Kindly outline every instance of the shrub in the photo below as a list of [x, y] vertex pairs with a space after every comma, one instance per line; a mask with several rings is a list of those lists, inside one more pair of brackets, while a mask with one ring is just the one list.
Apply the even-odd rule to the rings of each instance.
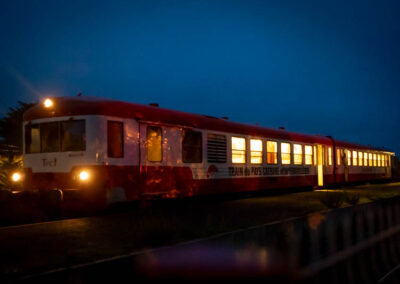
[[320, 198], [320, 202], [324, 205], [329, 208], [339, 208], [343, 203], [345, 199], [345, 194], [342, 192], [326, 192], [322, 194]]
[[10, 157], [1, 157], [0, 162], [0, 189], [9, 190], [17, 189], [21, 186], [21, 182], [17, 183], [12, 182], [11, 177], [12, 173], [16, 171], [22, 171], [22, 156], [12, 156]]
[[346, 193], [346, 195], [345, 199], [347, 203], [351, 205], [355, 205], [359, 203], [360, 199], [360, 195], [358, 194], [350, 194]]

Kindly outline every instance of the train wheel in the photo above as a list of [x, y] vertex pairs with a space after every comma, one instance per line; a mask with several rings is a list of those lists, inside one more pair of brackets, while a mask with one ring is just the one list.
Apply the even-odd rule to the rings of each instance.
[[113, 187], [107, 191], [107, 205], [109, 206], [116, 203], [122, 202], [126, 202], [127, 200], [125, 189], [121, 187]]

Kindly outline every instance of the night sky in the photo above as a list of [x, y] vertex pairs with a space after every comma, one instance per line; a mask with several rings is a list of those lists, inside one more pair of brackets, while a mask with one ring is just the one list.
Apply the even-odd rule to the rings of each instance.
[[230, 120], [275, 128], [282, 126], [291, 131], [315, 134], [331, 135], [337, 139], [385, 147], [400, 154], [400, 84], [400, 1], [187, 1], [17, 1], [1, 1], [0, 10], [0, 53], [1, 117], [19, 100], [33, 102], [48, 96], [73, 96], [79, 93], [140, 103], [158, 102], [161, 107], [216, 116], [228, 116]]

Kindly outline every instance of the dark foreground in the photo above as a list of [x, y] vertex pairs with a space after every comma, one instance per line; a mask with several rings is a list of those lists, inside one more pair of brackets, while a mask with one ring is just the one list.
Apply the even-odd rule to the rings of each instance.
[[[223, 241], [215, 245], [206, 244], [196, 248], [183, 248], [183, 251], [169, 252], [158, 258], [156, 252], [146, 249], [169, 245], [189, 240], [206, 237], [226, 232], [277, 221], [327, 209], [321, 201], [330, 191], [318, 191], [284, 195], [264, 196], [238, 200], [212, 200], [173, 202], [161, 203], [149, 208], [129, 211], [124, 213], [57, 221], [45, 223], [0, 228], [1, 275], [6, 280], [25, 279], [29, 281], [40, 279], [70, 282], [116, 276], [122, 273], [135, 278], [157, 276], [147, 272], [158, 270], [162, 279], [164, 267], [153, 268], [154, 263], [175, 264], [175, 268], [192, 263], [198, 270], [189, 269], [191, 275], [207, 276], [207, 271], [218, 273], [209, 277], [218, 277], [221, 271], [225, 277], [240, 277], [233, 272], [243, 273], [244, 278], [250, 277], [245, 270], [237, 269], [237, 260], [248, 267], [254, 277], [271, 277], [272, 272], [277, 279], [289, 277], [285, 281], [292, 281], [293, 274], [278, 273], [292, 268], [280, 264], [289, 261], [280, 261], [282, 253], [275, 253], [279, 247], [287, 247], [283, 241], [270, 247], [259, 243], [259, 237], [246, 236], [246, 242], [241, 244]], [[346, 189], [347, 196], [359, 196], [358, 204], [388, 198], [393, 200], [400, 190], [400, 183], [380, 185], [365, 185]], [[318, 228], [320, 223], [325, 219], [324, 214], [312, 214], [305, 219], [307, 228]], [[386, 258], [386, 267], [392, 267], [397, 259], [394, 255]], [[310, 239], [302, 238], [304, 232], [294, 238], [305, 240], [304, 247], [313, 247]], [[264, 267], [267, 262], [269, 270], [253, 271], [255, 267]], [[284, 230], [284, 235], [290, 235], [290, 226]], [[260, 239], [273, 239], [270, 233]], [[140, 260], [131, 258], [140, 254]], [[42, 274], [49, 271], [58, 272], [47, 274]], [[350, 240], [358, 235], [351, 234]], [[282, 233], [276, 227], [273, 231]], [[349, 206], [345, 201], [341, 206]], [[347, 203], [355, 199], [348, 198]], [[339, 218], [332, 218], [327, 218], [334, 221]], [[233, 274], [226, 274], [229, 269]], [[271, 263], [278, 264], [272, 268]], [[146, 251], [142, 256], [139, 252]], [[139, 274], [137, 267], [141, 269]]]

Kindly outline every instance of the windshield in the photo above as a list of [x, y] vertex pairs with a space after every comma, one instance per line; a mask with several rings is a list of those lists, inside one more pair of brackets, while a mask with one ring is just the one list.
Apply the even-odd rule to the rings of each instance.
[[27, 154], [32, 153], [43, 153], [65, 151], [84, 151], [86, 148], [85, 120], [67, 120], [69, 121], [53, 122], [49, 122], [37, 124], [29, 124], [25, 126], [25, 151]]

